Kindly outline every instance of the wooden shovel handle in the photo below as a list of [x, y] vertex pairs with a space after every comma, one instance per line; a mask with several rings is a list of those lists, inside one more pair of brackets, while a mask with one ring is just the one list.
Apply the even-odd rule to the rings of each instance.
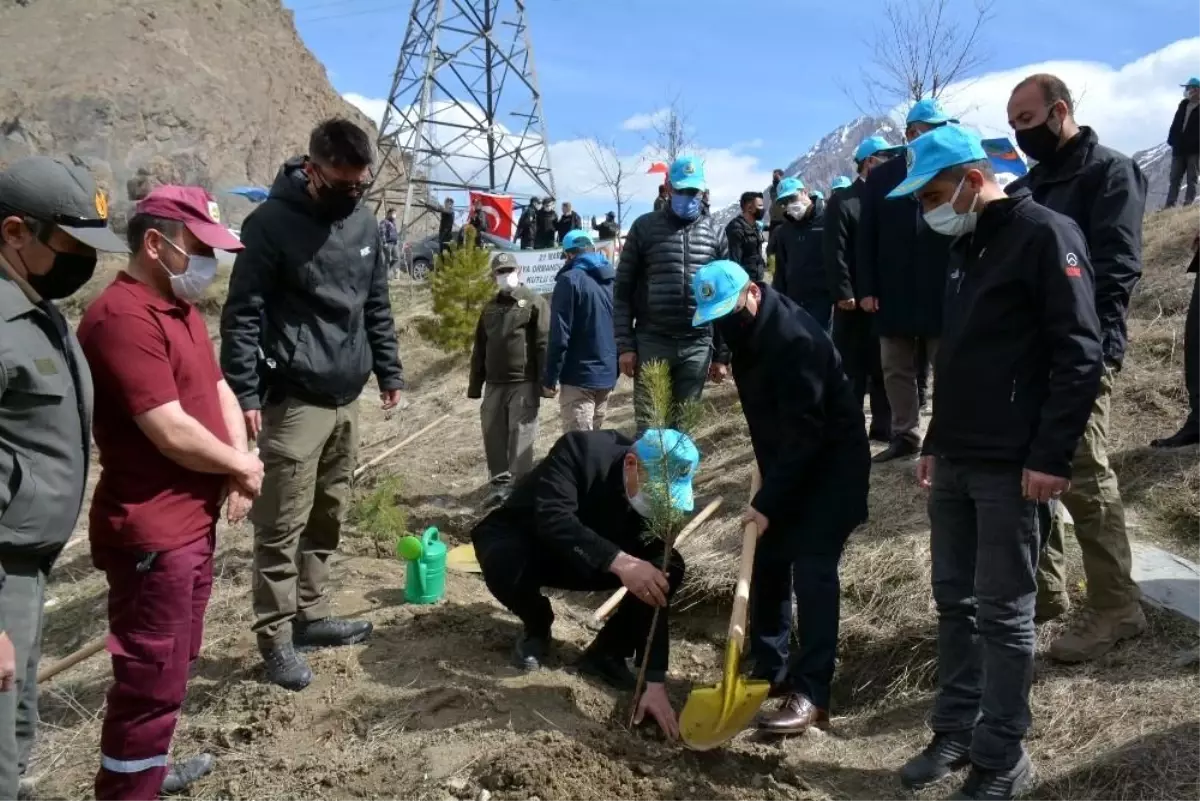
[[[736, 642], [740, 644], [744, 642], [751, 579], [755, 560], [756, 547], [759, 534], [756, 524], [749, 522], [744, 526], [740, 568], [736, 589], [728, 636], [730, 642]], [[761, 478], [756, 466], [751, 479], [750, 503], [757, 494], [761, 485]]]
[[38, 683], [45, 682], [62, 672], [88, 659], [104, 650], [108, 637], [107, 632], [103, 635], [99, 636], [71, 654], [55, 662], [40, 669], [37, 676]]
[[445, 414], [440, 417], [395, 445], [387, 449], [353, 471], [352, 478], [356, 479], [368, 470], [399, 450], [419, 438], [450, 418], [451, 414]]

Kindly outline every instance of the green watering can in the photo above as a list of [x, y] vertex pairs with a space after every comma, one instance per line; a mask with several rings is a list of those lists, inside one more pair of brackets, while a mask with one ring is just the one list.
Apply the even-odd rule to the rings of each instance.
[[430, 527], [420, 537], [409, 535], [398, 538], [396, 548], [398, 557], [406, 562], [406, 578], [405, 599], [409, 604], [433, 604], [441, 600], [445, 593], [445, 578], [447, 559], [447, 547], [440, 539], [439, 530], [435, 527]]

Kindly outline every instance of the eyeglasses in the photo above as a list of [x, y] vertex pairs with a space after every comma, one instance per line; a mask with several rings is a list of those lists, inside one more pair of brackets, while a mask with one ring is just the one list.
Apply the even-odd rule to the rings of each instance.
[[351, 181], [333, 180], [327, 177], [323, 168], [315, 162], [310, 162], [323, 185], [335, 191], [349, 194], [360, 195], [365, 194], [371, 187], [373, 183], [373, 177], [368, 172], [368, 179], [361, 181]]

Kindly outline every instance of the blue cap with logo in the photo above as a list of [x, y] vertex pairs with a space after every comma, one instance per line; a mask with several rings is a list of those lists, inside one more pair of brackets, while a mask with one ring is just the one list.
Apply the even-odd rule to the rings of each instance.
[[1183, 86], [1187, 88], [1200, 88], [1200, 77], [1191, 77]]
[[854, 156], [854, 161], [859, 164], [877, 153], [896, 149], [898, 146], [890, 144], [885, 138], [879, 135], [873, 135], [863, 140], [856, 149]]
[[567, 251], [590, 248], [595, 244], [590, 235], [582, 229], [575, 229], [570, 231], [563, 237], [562, 244], [563, 249]]
[[685, 434], [673, 429], [649, 429], [633, 444], [633, 450], [653, 482], [663, 482], [667, 486], [672, 507], [681, 512], [691, 512], [694, 508], [694, 499], [692, 481], [700, 461], [700, 454], [694, 442]]
[[947, 113], [936, 98], [926, 98], [915, 103], [909, 111], [906, 118], [906, 126], [914, 123], [939, 124], [958, 121]]
[[909, 143], [906, 153], [908, 172], [907, 178], [888, 194], [889, 199], [915, 193], [943, 170], [962, 164], [989, 159], [979, 135], [973, 131], [959, 125], [948, 125], [931, 130]]
[[741, 292], [750, 282], [749, 276], [739, 264], [730, 260], [718, 260], [709, 263], [696, 272], [692, 281], [692, 286], [697, 308], [693, 318], [693, 326], [702, 326], [727, 315], [734, 310]]
[[780, 181], [776, 190], [776, 197], [777, 201], [792, 196], [797, 195], [804, 190], [804, 183], [799, 177], [787, 177]]
[[703, 162], [695, 156], [680, 156], [669, 166], [669, 182], [672, 187], [677, 190], [693, 189], [701, 191], [707, 188]]
[[834, 178], [831, 184], [831, 189], [836, 190], [850, 187], [852, 185], [852, 181], [848, 176], [840, 175]]

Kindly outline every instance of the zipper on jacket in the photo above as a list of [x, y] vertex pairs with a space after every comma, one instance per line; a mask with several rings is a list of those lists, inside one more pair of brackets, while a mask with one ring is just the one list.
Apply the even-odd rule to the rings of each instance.
[[1012, 389], [1010, 397], [1010, 404], [1015, 404], [1015, 397], [1017, 389], [1017, 380], [1013, 378], [1012, 385]]
[[683, 240], [683, 269], [681, 274], [683, 289], [684, 308], [687, 309], [687, 303], [690, 293], [689, 271], [690, 267], [690, 253], [689, 242], [691, 225], [682, 228]]

